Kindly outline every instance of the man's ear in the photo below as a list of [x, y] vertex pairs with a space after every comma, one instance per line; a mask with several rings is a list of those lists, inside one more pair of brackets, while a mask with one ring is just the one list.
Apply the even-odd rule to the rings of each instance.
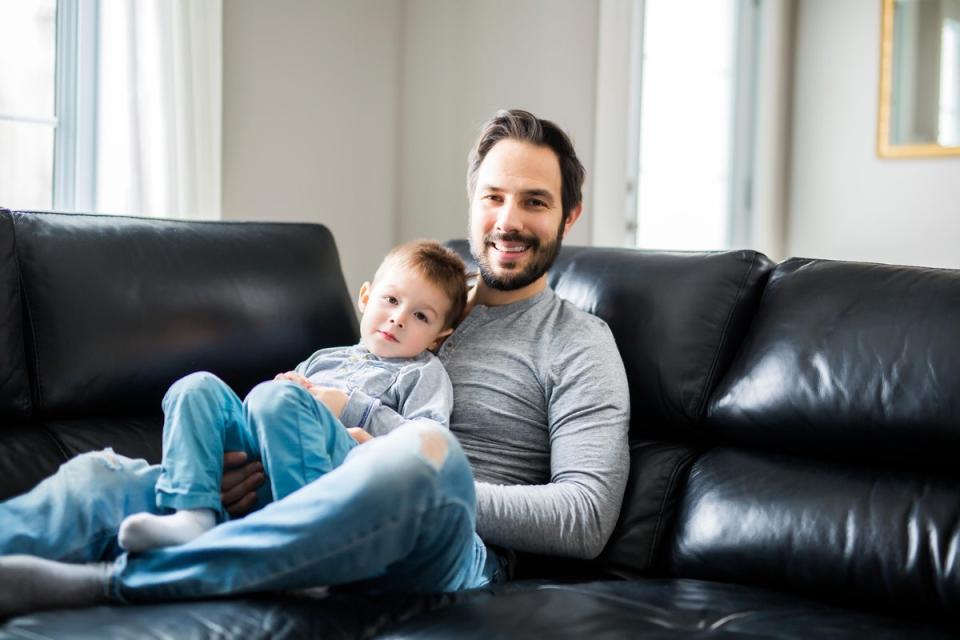
[[578, 219], [582, 213], [583, 207], [583, 203], [581, 202], [576, 205], [571, 211], [564, 223], [563, 228], [563, 237], [565, 238], [574, 224]]
[[365, 281], [361, 286], [357, 300], [357, 304], [360, 312], [364, 312], [369, 300], [369, 296], [371, 288], [371, 284], [369, 281]]
[[453, 328], [451, 327], [440, 332], [431, 344], [430, 350], [435, 350], [439, 348], [447, 337], [453, 332]]

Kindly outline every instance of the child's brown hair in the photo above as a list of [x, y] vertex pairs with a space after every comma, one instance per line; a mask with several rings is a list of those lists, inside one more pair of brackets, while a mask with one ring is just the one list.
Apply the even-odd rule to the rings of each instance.
[[399, 267], [414, 268], [425, 278], [440, 289], [450, 301], [450, 307], [444, 319], [444, 328], [454, 327], [459, 320], [466, 305], [467, 293], [466, 266], [457, 253], [434, 240], [417, 240], [397, 246], [386, 255], [374, 276], [374, 283], [384, 270]]

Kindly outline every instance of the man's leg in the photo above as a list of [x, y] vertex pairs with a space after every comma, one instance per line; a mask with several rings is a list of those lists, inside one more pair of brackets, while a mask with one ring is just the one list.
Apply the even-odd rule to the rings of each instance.
[[269, 590], [343, 584], [373, 579], [378, 590], [448, 591], [479, 586], [488, 580], [484, 574], [486, 552], [475, 533], [475, 492], [469, 464], [452, 434], [439, 426], [413, 423], [353, 450], [341, 466], [309, 485], [243, 519], [225, 523], [185, 545], [119, 557], [113, 569], [109, 587], [111, 598], [125, 603], [215, 596]]
[[46, 479], [29, 492], [0, 504], [0, 555], [25, 554], [67, 562], [79, 563], [114, 559], [120, 552], [116, 536], [121, 521], [130, 514], [142, 511], [156, 511], [154, 488], [160, 469], [159, 465], [150, 465], [143, 459], [134, 460], [114, 453], [110, 449], [80, 455], [63, 464], [56, 474]]
[[243, 404], [245, 421], [260, 450], [264, 468], [274, 499], [279, 500], [319, 478], [341, 464], [356, 444], [345, 428], [325, 406], [299, 385], [288, 381], [269, 381], [256, 386], [248, 395]]

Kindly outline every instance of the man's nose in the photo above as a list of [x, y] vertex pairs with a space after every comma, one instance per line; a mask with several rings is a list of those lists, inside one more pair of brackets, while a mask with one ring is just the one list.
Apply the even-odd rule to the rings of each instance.
[[506, 200], [502, 206], [498, 209], [496, 224], [498, 229], [502, 231], [512, 231], [521, 230], [522, 224], [519, 209], [515, 201], [511, 198]]

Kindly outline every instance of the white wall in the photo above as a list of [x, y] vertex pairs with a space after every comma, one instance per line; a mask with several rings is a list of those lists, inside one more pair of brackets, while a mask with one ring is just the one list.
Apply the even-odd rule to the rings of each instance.
[[397, 123], [401, 4], [393, 2], [362, 2], [298, 0], [230, 0], [223, 5], [223, 218], [321, 222], [332, 228], [350, 289], [356, 291], [395, 241]]
[[[466, 156], [480, 125], [499, 108], [520, 107], [557, 122], [571, 133], [589, 174], [592, 164], [595, 90], [597, 0], [485, 0], [402, 0], [388, 1], [232, 0], [224, 3], [223, 219], [312, 221], [328, 224], [335, 236], [350, 289], [371, 276], [382, 255], [395, 243], [418, 237], [454, 238], [466, 236], [467, 206], [465, 191]], [[589, 243], [590, 223], [580, 223], [568, 241]], [[589, 177], [585, 197], [589, 203]]]
[[[406, 0], [403, 24], [403, 80], [401, 86], [401, 135], [398, 162], [398, 242], [418, 237], [435, 237], [442, 240], [466, 235], [468, 209], [465, 188], [466, 156], [482, 124], [500, 108], [524, 108], [563, 127], [572, 136], [579, 156], [589, 171], [584, 200], [588, 203], [592, 170], [598, 10], [596, 0], [411, 0]], [[589, 210], [568, 237], [568, 242], [582, 244], [591, 240]]]
[[800, 0], [797, 13], [796, 54], [789, 206], [788, 253], [792, 255], [960, 268], [960, 158], [918, 159], [879, 159], [875, 153], [878, 89], [881, 3], [876, 0]]

